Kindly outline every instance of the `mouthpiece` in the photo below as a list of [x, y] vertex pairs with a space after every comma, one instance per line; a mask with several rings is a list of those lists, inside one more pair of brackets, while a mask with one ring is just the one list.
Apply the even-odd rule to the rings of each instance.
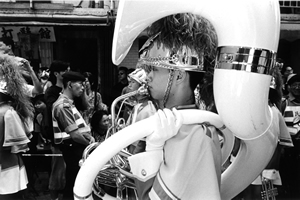
[[117, 120], [118, 116], [116, 116], [115, 109], [116, 106], [119, 101], [138, 95], [149, 95], [148, 90], [148, 86], [146, 84], [142, 84], [140, 88], [139, 88], [135, 91], [129, 93], [123, 94], [125, 95], [120, 96], [114, 100], [111, 107], [112, 123], [113, 132], [115, 133], [116, 131], [116, 126], [115, 128], [116, 122], [116, 118]]
[[144, 84], [137, 90], [137, 94], [140, 95], [149, 95], [148, 90], [148, 86], [145, 84]]

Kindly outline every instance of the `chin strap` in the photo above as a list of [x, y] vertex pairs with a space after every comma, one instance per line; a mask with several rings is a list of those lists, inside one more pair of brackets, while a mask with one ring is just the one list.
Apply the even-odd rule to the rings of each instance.
[[170, 92], [172, 85], [172, 84], [174, 77], [175, 71], [174, 69], [170, 69], [169, 72], [168, 81], [165, 92], [163, 100], [163, 106], [165, 109], [167, 101], [169, 97]]

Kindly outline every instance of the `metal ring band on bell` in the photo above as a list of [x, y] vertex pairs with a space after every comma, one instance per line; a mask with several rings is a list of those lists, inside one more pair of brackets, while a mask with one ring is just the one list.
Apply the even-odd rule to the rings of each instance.
[[85, 200], [89, 198], [92, 194], [91, 192], [89, 195], [83, 197], [79, 196], [74, 193], [73, 193], [76, 198], [77, 199], [81, 200]]
[[270, 70], [273, 68], [276, 61], [276, 52], [264, 49], [251, 48], [245, 47], [232, 47], [224, 46], [222, 47], [218, 47], [217, 54], [217, 60], [215, 68], [224, 69], [231, 69], [240, 70], [257, 73], [264, 74], [270, 74]]

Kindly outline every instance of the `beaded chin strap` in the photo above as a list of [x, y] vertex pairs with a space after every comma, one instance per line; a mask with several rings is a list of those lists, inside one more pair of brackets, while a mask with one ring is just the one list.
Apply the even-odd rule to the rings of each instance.
[[168, 80], [166, 88], [164, 95], [163, 102], [163, 106], [165, 109], [166, 105], [166, 104], [168, 100], [169, 96], [173, 81], [174, 77], [175, 71], [174, 69], [170, 69], [169, 72]]

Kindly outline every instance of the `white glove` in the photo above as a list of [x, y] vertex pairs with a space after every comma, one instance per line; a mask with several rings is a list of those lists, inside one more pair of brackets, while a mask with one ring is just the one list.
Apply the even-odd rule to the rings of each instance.
[[149, 135], [146, 139], [146, 151], [158, 150], [163, 149], [165, 142], [166, 141], [176, 135], [178, 131], [182, 124], [183, 120], [181, 114], [174, 108], [173, 107], [172, 111], [169, 109], [158, 110], [153, 117], [155, 118], [155, 122], [154, 127], [155, 125], [154, 131], [153, 133]]

